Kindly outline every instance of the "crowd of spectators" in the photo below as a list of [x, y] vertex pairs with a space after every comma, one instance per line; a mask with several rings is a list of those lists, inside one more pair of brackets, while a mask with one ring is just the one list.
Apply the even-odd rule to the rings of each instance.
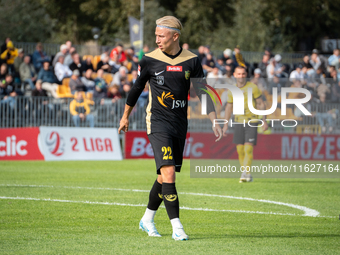
[[[80, 100], [79, 91], [85, 100], [90, 100], [95, 105], [115, 104], [118, 99], [126, 98], [137, 76], [138, 64], [142, 56], [150, 50], [146, 44], [140, 52], [135, 52], [133, 47], [125, 48], [120, 44], [112, 49], [106, 48], [97, 61], [93, 61], [94, 56], [80, 56], [69, 40], [60, 46], [60, 51], [53, 56], [49, 56], [44, 52], [43, 44], [37, 43], [35, 52], [30, 55], [25, 53], [22, 49], [16, 49], [11, 39], [7, 38], [1, 46], [0, 89], [1, 105], [7, 105], [11, 108], [15, 107], [15, 97], [23, 95], [32, 96], [48, 96], [59, 99], [58, 89], [66, 80], [72, 96], [75, 96], [75, 100]], [[340, 103], [340, 52], [337, 48], [328, 59], [322, 55], [315, 49], [309, 54], [305, 55], [301, 63], [285, 64], [280, 54], [273, 55], [269, 48], [265, 50], [262, 59], [259, 63], [247, 63], [241, 52], [240, 46], [236, 45], [233, 49], [226, 48], [220, 56], [214, 56], [209, 46], [200, 46], [197, 50], [193, 50], [198, 56], [201, 62], [204, 73], [213, 87], [217, 83], [236, 84], [233, 75], [234, 70], [238, 65], [247, 69], [249, 79], [258, 86], [263, 93], [271, 95], [273, 86], [277, 88], [279, 95], [282, 87], [298, 87], [308, 89], [312, 94], [313, 102]], [[317, 120], [324, 127], [329, 126], [329, 131], [333, 131], [333, 125], [328, 114], [334, 117], [334, 109], [330, 109], [331, 112], [325, 111], [321, 117], [315, 113]], [[148, 99], [148, 85], [140, 98], [139, 105], [144, 106]], [[181, 46], [185, 49], [191, 50], [189, 44], [185, 43]], [[297, 93], [289, 96], [296, 97], [302, 96]], [[74, 118], [76, 125], [80, 118]]]

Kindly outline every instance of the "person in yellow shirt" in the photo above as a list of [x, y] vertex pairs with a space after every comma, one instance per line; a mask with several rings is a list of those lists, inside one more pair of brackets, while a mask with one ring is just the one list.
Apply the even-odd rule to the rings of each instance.
[[75, 126], [78, 127], [80, 126], [80, 120], [88, 122], [90, 127], [94, 127], [94, 117], [90, 112], [90, 108], [85, 97], [85, 93], [82, 91], [78, 91], [76, 92], [75, 93], [74, 100], [72, 100], [69, 107], [70, 107], [70, 112], [72, 115], [73, 121]]
[[12, 41], [8, 41], [7, 44], [7, 48], [1, 55], [1, 60], [7, 63], [8, 67], [12, 73], [13, 71], [14, 73], [14, 61], [15, 59], [18, 55], [18, 49], [14, 47], [14, 46]]
[[[246, 80], [247, 74], [246, 69], [241, 66], [235, 67], [234, 76], [236, 79], [236, 86], [242, 90], [244, 97], [244, 115], [235, 115], [234, 125], [235, 127], [233, 141], [236, 145], [239, 161], [243, 171], [239, 182], [249, 182], [253, 181], [250, 171], [250, 167], [253, 159], [253, 146], [256, 145], [257, 139], [257, 127], [259, 124], [259, 116], [251, 112], [248, 106], [248, 97], [251, 96], [254, 109], [265, 110], [265, 106], [260, 89], [253, 83]], [[225, 119], [229, 120], [231, 117], [233, 109], [233, 97], [231, 92], [229, 89], [227, 96], [227, 104], [225, 110]], [[262, 119], [263, 125], [263, 131], [268, 130], [268, 125], [264, 115]], [[228, 129], [228, 124], [225, 124], [223, 128], [223, 133], [225, 137]], [[248, 88], [252, 87], [252, 95], [248, 95]], [[249, 121], [250, 125], [247, 125]]]

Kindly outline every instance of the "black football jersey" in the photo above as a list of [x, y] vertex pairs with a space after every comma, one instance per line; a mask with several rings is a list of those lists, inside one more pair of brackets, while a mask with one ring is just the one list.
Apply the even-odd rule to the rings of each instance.
[[[188, 122], [187, 117], [188, 96], [190, 87], [190, 78], [204, 78], [203, 70], [200, 62], [197, 56], [189, 51], [182, 48], [176, 55], [171, 56], [157, 49], [150, 53], [144, 55], [140, 62], [138, 69], [138, 77], [129, 94], [126, 103], [130, 106], [135, 106], [139, 96], [143, 90], [147, 81], [149, 81], [149, 102], [146, 111], [147, 134], [162, 132], [166, 132], [176, 137], [182, 138], [186, 137]], [[206, 93], [202, 90], [195, 88], [196, 93], [200, 98], [200, 95]], [[210, 105], [208, 112], [214, 111], [214, 107]]]

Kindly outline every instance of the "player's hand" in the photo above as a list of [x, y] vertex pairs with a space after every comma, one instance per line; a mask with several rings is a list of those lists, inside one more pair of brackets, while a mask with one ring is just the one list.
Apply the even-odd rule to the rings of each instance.
[[213, 125], [212, 130], [213, 128], [214, 133], [217, 138], [215, 141], [216, 142], [220, 141], [223, 135], [222, 130], [220, 126], [221, 125], [216, 124], [218, 125], [215, 125], [215, 128]]
[[223, 131], [222, 129], [223, 135], [223, 136], [227, 136], [227, 133], [226, 133], [228, 129], [228, 124], [224, 124]]
[[129, 125], [129, 121], [128, 119], [123, 117], [120, 122], [120, 126], [118, 130], [119, 135], [121, 131], [127, 132], [128, 130]]
[[266, 121], [264, 121], [264, 123], [262, 127], [263, 132], [266, 132], [264, 131], [268, 130], [268, 125]]

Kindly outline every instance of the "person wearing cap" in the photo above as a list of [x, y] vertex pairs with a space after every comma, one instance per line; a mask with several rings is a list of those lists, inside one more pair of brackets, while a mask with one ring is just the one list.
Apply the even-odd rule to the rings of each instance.
[[64, 78], [67, 78], [71, 76], [72, 75], [72, 71], [70, 69], [67, 65], [64, 65], [64, 55], [59, 55], [58, 62], [55, 64], [54, 71], [55, 74], [60, 83], [61, 83]]
[[60, 47], [60, 52], [57, 53], [54, 58], [52, 62], [52, 66], [55, 67], [55, 66], [58, 61], [60, 56], [66, 57], [65, 56], [68, 51], [68, 48], [66, 44], [62, 44]]
[[245, 63], [244, 59], [240, 51], [240, 47], [238, 44], [234, 49], [233, 58], [233, 62], [235, 66], [235, 67], [240, 66], [245, 67], [243, 68], [247, 69], [247, 67]]
[[8, 41], [6, 46], [7, 48], [0, 56], [2, 61], [7, 63], [8, 67], [10, 72], [14, 72], [14, 61], [15, 59], [18, 55], [18, 49], [14, 47], [13, 43], [12, 41]]
[[280, 54], [276, 54], [274, 57], [275, 63], [274, 71], [274, 75], [280, 78], [284, 78], [288, 77], [288, 74], [285, 72], [284, 72], [286, 68], [281, 62], [282, 58]]
[[74, 94], [76, 90], [77, 91], [86, 91], [86, 87], [82, 82], [79, 77], [80, 77], [80, 73], [78, 69], [75, 69], [73, 72], [69, 82], [69, 86], [71, 90], [71, 93]]
[[19, 70], [21, 81], [29, 84], [31, 88], [31, 90], [34, 90], [35, 88], [35, 82], [37, 78], [37, 75], [34, 67], [32, 63], [31, 65], [31, 57], [28, 55], [27, 54], [24, 58], [24, 62], [20, 65]]

